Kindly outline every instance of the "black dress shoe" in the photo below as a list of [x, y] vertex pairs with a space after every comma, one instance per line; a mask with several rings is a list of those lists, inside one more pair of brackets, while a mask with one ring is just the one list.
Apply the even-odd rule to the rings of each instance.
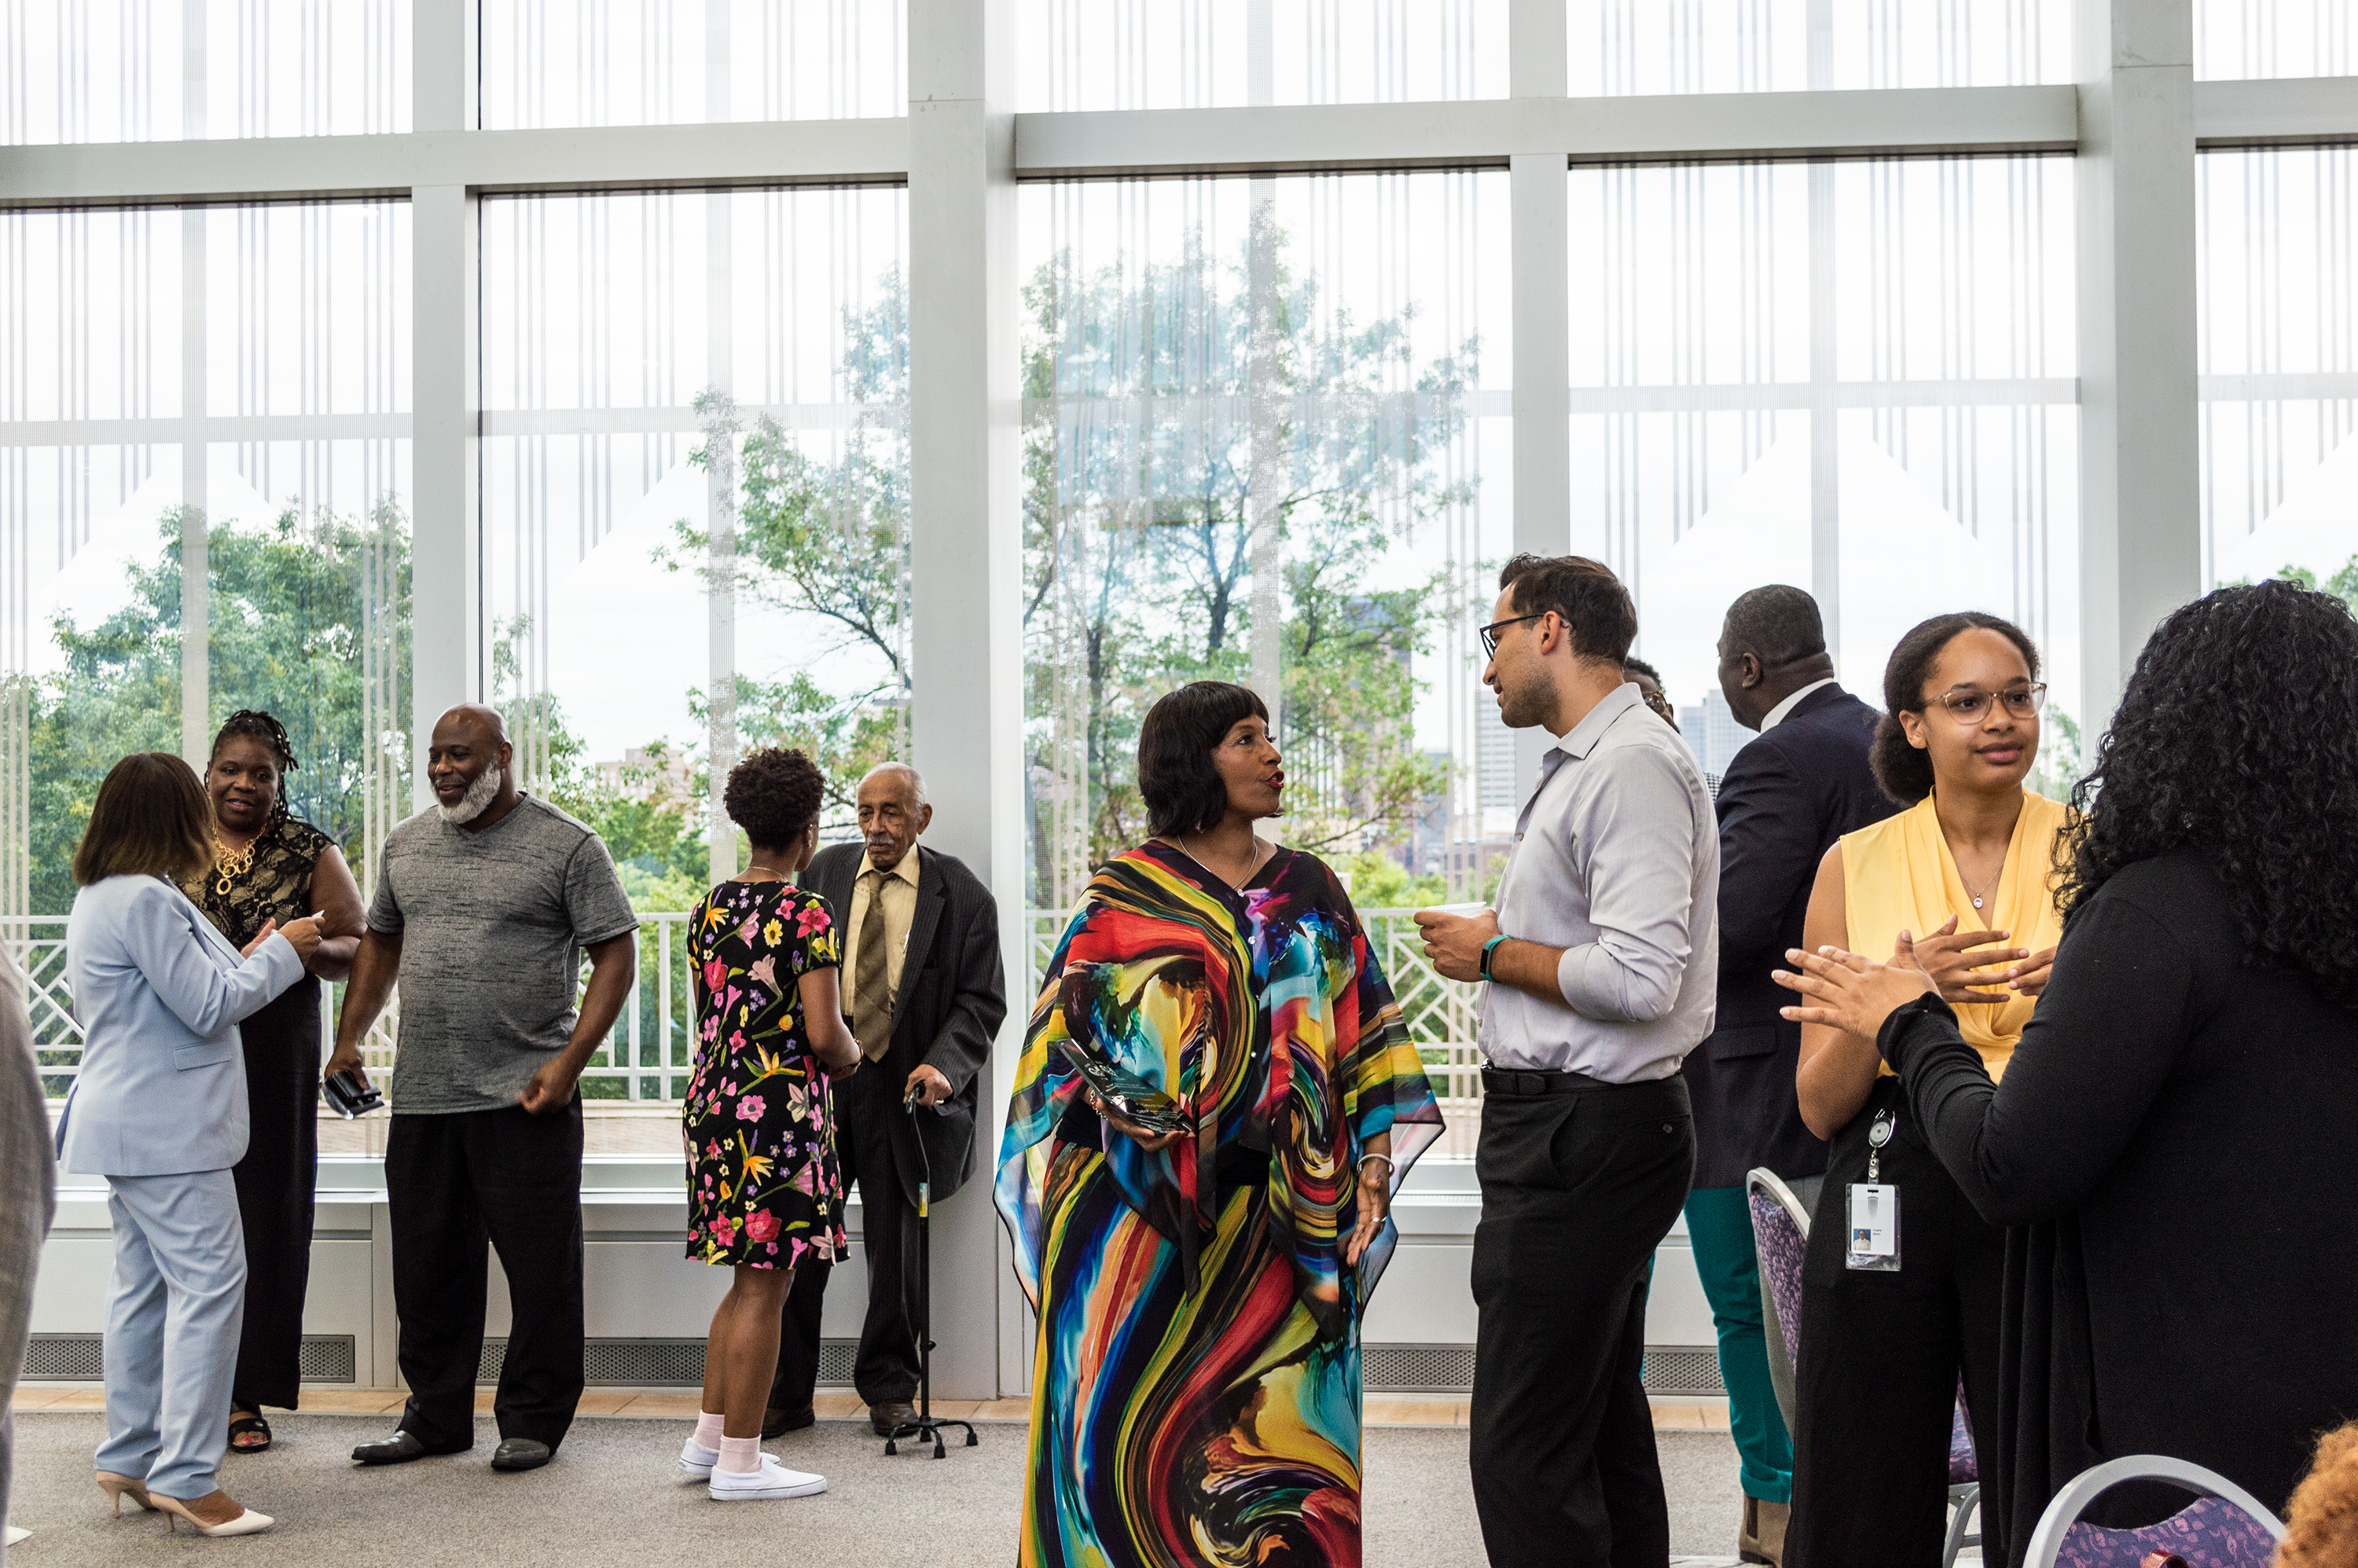
[[883, 1400], [871, 1405], [870, 1410], [872, 1429], [881, 1436], [890, 1437], [903, 1427], [914, 1426], [918, 1417], [914, 1404], [904, 1400]]
[[521, 1438], [503, 1439], [495, 1450], [491, 1463], [492, 1469], [502, 1471], [524, 1471], [535, 1469], [548, 1463], [553, 1454], [552, 1449], [546, 1444], [535, 1440]]
[[761, 1434], [763, 1440], [774, 1439], [787, 1433], [810, 1427], [815, 1424], [815, 1407], [806, 1405], [793, 1411], [772, 1409], [765, 1410]]
[[352, 1452], [351, 1458], [359, 1464], [373, 1465], [402, 1464], [434, 1454], [451, 1453], [459, 1450], [429, 1448], [412, 1433], [405, 1429], [397, 1431], [391, 1438], [359, 1444]]

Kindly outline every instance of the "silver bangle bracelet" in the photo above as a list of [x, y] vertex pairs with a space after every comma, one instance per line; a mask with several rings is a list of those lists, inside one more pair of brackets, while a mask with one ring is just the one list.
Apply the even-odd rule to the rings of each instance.
[[1357, 1164], [1362, 1170], [1369, 1160], [1382, 1160], [1386, 1165], [1389, 1173], [1397, 1173], [1397, 1165], [1390, 1155], [1380, 1152], [1372, 1152], [1361, 1156]]

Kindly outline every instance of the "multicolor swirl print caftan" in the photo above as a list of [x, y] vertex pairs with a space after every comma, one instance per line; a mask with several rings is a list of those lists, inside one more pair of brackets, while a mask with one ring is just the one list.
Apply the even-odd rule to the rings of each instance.
[[[1318, 859], [1281, 849], [1239, 893], [1177, 850], [1157, 841], [1117, 858], [1096, 876], [1049, 966], [1050, 979], [1032, 1015], [1001, 1158], [997, 1196], [1040, 1319], [1021, 1559], [1027, 1568], [1354, 1567], [1360, 1563], [1360, 1312], [1395, 1239], [1390, 1223], [1356, 1269], [1342, 1266], [1339, 1250], [1357, 1223], [1356, 1161], [1369, 1138], [1391, 1133], [1394, 1184], [1442, 1130], [1440, 1112], [1392, 996], [1341, 885]], [[1150, 1155], [1093, 1114], [1059, 1044], [1069, 1036], [1176, 1097], [1195, 1129], [1170, 1151]]]

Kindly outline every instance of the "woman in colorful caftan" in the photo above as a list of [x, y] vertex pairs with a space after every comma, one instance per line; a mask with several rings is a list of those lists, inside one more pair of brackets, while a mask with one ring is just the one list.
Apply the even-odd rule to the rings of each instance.
[[[1325, 863], [1259, 839], [1252, 823], [1278, 814], [1283, 778], [1261, 700], [1245, 687], [1206, 682], [1185, 687], [1155, 703], [1141, 730], [1139, 771], [1153, 838], [1100, 870], [1049, 965], [1049, 983], [1033, 1012], [1001, 1157], [997, 1196], [1040, 1319], [1021, 1562], [1037, 1568], [1141, 1568], [1210, 1563], [1298, 1568], [1360, 1563], [1360, 1311], [1390, 1249], [1390, 1196], [1443, 1121], [1402, 1019], [1345, 892]], [[1159, 1133], [1122, 1118], [1086, 1086], [1067, 1052], [1127, 1069], [1173, 1097], [1185, 1126]]]

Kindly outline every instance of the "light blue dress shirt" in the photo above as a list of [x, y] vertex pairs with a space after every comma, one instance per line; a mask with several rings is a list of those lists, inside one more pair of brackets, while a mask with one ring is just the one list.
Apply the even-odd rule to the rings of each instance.
[[1669, 1077], [1712, 1029], [1716, 997], [1719, 844], [1715, 815], [1699, 768], [1679, 733], [1647, 708], [1632, 682], [1609, 694], [1545, 754], [1538, 786], [1523, 808], [1495, 904], [1505, 935], [1566, 949], [1557, 968], [1562, 1001], [1540, 999], [1500, 984], [1486, 985], [1478, 1040], [1486, 1062], [1507, 1069], [1574, 1071], [1611, 1083], [1628, 1083]]
[[120, 875], [81, 888], [70, 915], [66, 946], [67, 978], [74, 1012], [85, 1032], [81, 1068], [59, 1129], [59, 1149], [65, 1170], [84, 1174], [149, 1176], [228, 1169], [243, 1157], [248, 1142], [249, 1112], [239, 1022], [297, 982], [305, 968], [292, 944], [276, 934], [244, 959], [178, 889], [158, 876]]

